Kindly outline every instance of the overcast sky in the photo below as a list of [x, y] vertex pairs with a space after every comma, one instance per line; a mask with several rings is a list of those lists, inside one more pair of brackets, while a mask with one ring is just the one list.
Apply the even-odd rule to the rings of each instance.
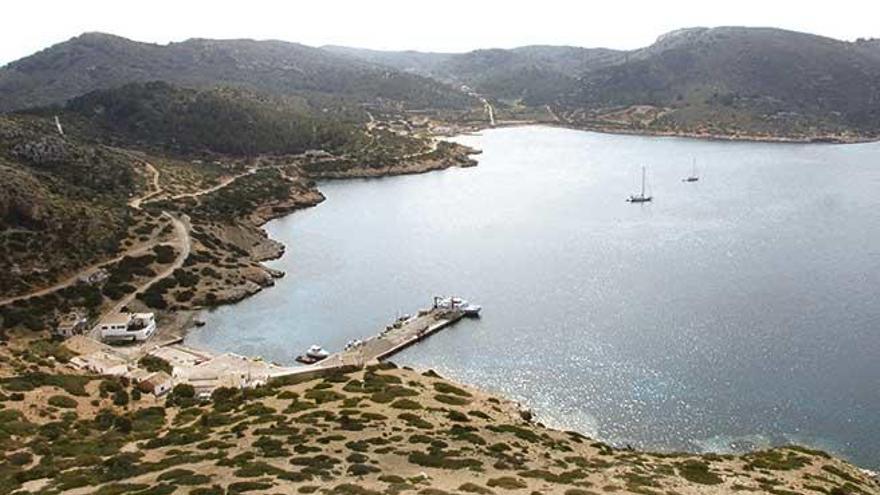
[[638, 1], [633, 0], [569, 1], [556, 0], [514, 1], [457, 0], [351, 0], [281, 1], [253, 0], [215, 0], [211, 1], [151, 0], [136, 2], [120, 0], [29, 0], [4, 2], [2, 9], [3, 26], [0, 30], [0, 66], [87, 31], [103, 31], [138, 40], [159, 43], [181, 41], [192, 37], [278, 39], [314, 45], [337, 44], [380, 49], [412, 49], [430, 51], [465, 51], [478, 48], [522, 46], [528, 44], [563, 44], [592, 47], [633, 48], [649, 45], [658, 35], [680, 27], [734, 25], [781, 27], [849, 40], [861, 37], [880, 37], [880, 0], [793, 1], [789, 0], [670, 0]]

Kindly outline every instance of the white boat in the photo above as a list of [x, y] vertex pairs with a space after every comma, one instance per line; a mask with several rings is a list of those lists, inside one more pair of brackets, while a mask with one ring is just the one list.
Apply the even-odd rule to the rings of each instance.
[[648, 202], [652, 201], [652, 196], [646, 194], [646, 172], [645, 167], [642, 167], [642, 172], [641, 193], [637, 195], [631, 195], [627, 200], [627, 202], [634, 203], [641, 203]]
[[309, 357], [316, 359], [323, 359], [329, 356], [329, 352], [325, 350], [321, 347], [317, 345], [313, 345], [307, 350], [306, 355]]
[[435, 308], [441, 309], [461, 311], [464, 315], [473, 317], [478, 316], [482, 308], [480, 305], [472, 304], [466, 300], [456, 297], [435, 297], [434, 304]]
[[474, 317], [478, 317], [482, 307], [479, 305], [467, 303], [465, 300], [465, 304], [462, 305], [460, 309], [464, 314], [465, 316]]
[[682, 178], [682, 182], [695, 182], [699, 181], [699, 177], [697, 174], [696, 164], [696, 160], [694, 159], [693, 163], [693, 167], [691, 175], [683, 179]]

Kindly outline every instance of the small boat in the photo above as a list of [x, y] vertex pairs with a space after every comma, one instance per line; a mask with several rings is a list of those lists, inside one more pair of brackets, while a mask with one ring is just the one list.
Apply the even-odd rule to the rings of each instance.
[[696, 160], [694, 159], [692, 172], [691, 175], [683, 179], [682, 178], [682, 182], [695, 182], [699, 181], [699, 176], [697, 175], [696, 164]]
[[317, 345], [312, 345], [306, 352], [304, 355], [297, 356], [296, 361], [305, 364], [312, 364], [320, 361], [327, 358], [329, 356], [329, 352], [328, 352], [321, 347]]
[[634, 203], [641, 203], [648, 202], [652, 201], [652, 196], [646, 195], [646, 188], [645, 190], [646, 182], [646, 172], [645, 167], [642, 167], [642, 172], [641, 193], [637, 195], [631, 195], [627, 200], [627, 202]]
[[329, 352], [328, 352], [321, 347], [317, 345], [313, 345], [307, 350], [306, 355], [318, 359], [323, 359], [329, 356]]
[[472, 304], [466, 300], [456, 297], [435, 297], [435, 308], [461, 311], [465, 316], [474, 317], [478, 317], [482, 308], [480, 305]]
[[470, 317], [478, 317], [482, 307], [479, 305], [468, 303], [465, 300], [464, 303], [460, 308], [464, 315]]

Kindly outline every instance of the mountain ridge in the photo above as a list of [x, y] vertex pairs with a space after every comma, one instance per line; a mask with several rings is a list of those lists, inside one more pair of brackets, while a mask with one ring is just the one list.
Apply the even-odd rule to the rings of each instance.
[[279, 95], [313, 93], [349, 98], [358, 103], [386, 100], [414, 107], [465, 107], [473, 103], [467, 95], [434, 80], [356, 61], [305, 45], [280, 41], [192, 39], [166, 45], [144, 43], [109, 34], [92, 32], [75, 37], [0, 68], [0, 112], [61, 103], [97, 89], [108, 89], [130, 83], [158, 80], [190, 87], [234, 86]]

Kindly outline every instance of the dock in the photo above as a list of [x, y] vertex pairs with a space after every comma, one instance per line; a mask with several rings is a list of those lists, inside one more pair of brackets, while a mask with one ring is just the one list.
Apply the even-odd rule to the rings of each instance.
[[458, 298], [443, 298], [435, 297], [433, 307], [419, 311], [416, 315], [398, 318], [375, 335], [362, 341], [353, 341], [345, 349], [311, 365], [290, 367], [230, 353], [215, 354], [185, 346], [180, 336], [171, 335], [158, 342], [152, 341], [134, 346], [110, 346], [86, 335], [78, 335], [66, 340], [66, 346], [81, 355], [71, 365], [99, 374], [123, 376], [133, 379], [145, 373], [138, 364], [141, 358], [149, 354], [162, 360], [172, 366], [171, 379], [175, 384], [184, 383], [192, 385], [199, 397], [208, 397], [218, 387], [242, 388], [260, 386], [273, 379], [287, 377], [318, 377], [346, 370], [360, 369], [380, 362], [450, 326], [467, 316], [477, 316], [481, 308]]
[[420, 311], [417, 315], [404, 319], [400, 319], [384, 329], [380, 333], [342, 351], [332, 354], [325, 359], [306, 368], [327, 370], [348, 367], [363, 367], [387, 359], [410, 346], [454, 324], [464, 317], [466, 313], [455, 309], [433, 308]]

